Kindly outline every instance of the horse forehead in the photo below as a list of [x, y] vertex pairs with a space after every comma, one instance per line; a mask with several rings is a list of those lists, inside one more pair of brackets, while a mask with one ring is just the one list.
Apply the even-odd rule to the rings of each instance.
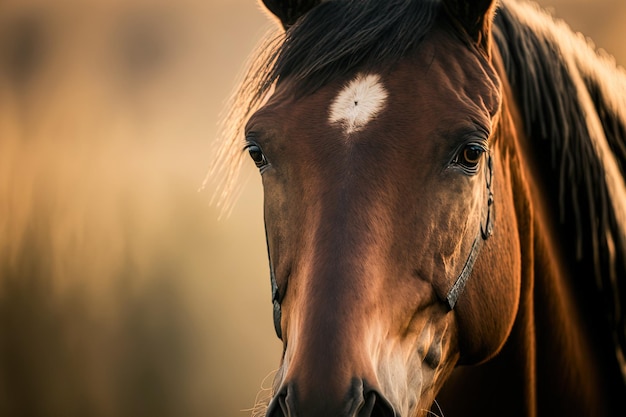
[[351, 137], [363, 132], [372, 126], [374, 120], [409, 117], [416, 122], [420, 120], [419, 113], [428, 118], [422, 122], [434, 123], [451, 118], [481, 120], [485, 125], [496, 114], [500, 106], [500, 89], [492, 69], [487, 67], [470, 55], [461, 61], [453, 60], [434, 52], [432, 58], [426, 57], [417, 66], [414, 61], [399, 65], [394, 71], [383, 74], [375, 72], [359, 72], [348, 81], [338, 86], [334, 86], [328, 98], [327, 121], [330, 126], [341, 129], [345, 136]]
[[427, 41], [418, 56], [398, 63], [393, 70], [378, 71], [363, 69], [340, 81], [332, 82], [314, 93], [303, 97], [294, 95], [293, 91], [298, 89], [298, 83], [286, 80], [277, 88], [264, 107], [252, 118], [262, 120], [284, 132], [312, 132], [319, 139], [320, 135], [336, 137], [337, 133], [349, 142], [370, 136], [381, 129], [388, 133], [394, 132], [396, 138], [403, 137], [401, 130], [417, 123], [423, 129], [450, 128], [454, 120], [477, 120], [486, 126], [499, 108], [500, 92], [492, 70], [463, 47], [452, 44], [455, 53], [452, 58]]

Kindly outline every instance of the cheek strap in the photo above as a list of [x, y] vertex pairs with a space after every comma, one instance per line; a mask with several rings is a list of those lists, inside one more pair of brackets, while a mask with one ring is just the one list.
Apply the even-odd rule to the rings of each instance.
[[279, 294], [278, 287], [273, 269], [270, 261], [270, 270], [272, 291], [273, 313], [273, 318], [275, 331], [278, 338], [282, 340], [282, 335], [281, 318], [282, 320], [281, 306], [279, 298]]
[[267, 226], [265, 225], [266, 246], [268, 254], [269, 267], [270, 275], [273, 310], [273, 319], [275, 331], [278, 338], [282, 340], [282, 332], [281, 321], [282, 317], [280, 299], [280, 295], [278, 286], [271, 258], [269, 241], [267, 231]]
[[493, 169], [491, 155], [488, 155], [487, 163], [486, 182], [486, 186], [488, 193], [487, 206], [486, 211], [487, 211], [485, 223], [481, 222], [479, 232], [474, 240], [467, 259], [459, 275], [446, 296], [446, 303], [449, 310], [453, 310], [460, 296], [464, 290], [468, 279], [471, 274], [475, 262], [484, 243], [493, 233], [493, 203], [494, 201], [492, 189]]

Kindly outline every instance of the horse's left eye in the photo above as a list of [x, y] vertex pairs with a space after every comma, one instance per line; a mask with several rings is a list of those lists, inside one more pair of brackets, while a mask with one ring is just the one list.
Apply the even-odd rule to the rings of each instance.
[[259, 146], [255, 144], [249, 144], [246, 148], [251, 158], [255, 164], [258, 168], [262, 168], [268, 164], [268, 162], [263, 152]]
[[470, 171], [475, 171], [479, 164], [482, 156], [486, 149], [482, 146], [475, 144], [469, 144], [462, 148], [460, 152], [455, 161], [459, 165], [464, 168]]

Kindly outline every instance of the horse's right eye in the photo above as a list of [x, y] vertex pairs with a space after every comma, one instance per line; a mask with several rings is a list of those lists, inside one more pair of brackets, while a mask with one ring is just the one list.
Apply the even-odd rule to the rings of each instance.
[[255, 144], [251, 144], [245, 147], [257, 167], [260, 169], [267, 165], [268, 163], [267, 159], [259, 146]]
[[472, 143], [463, 147], [453, 161], [455, 165], [463, 169], [466, 173], [470, 174], [474, 174], [478, 171], [478, 166], [483, 155], [487, 150], [484, 146], [479, 144]]
[[481, 157], [484, 152], [483, 148], [476, 145], [471, 145], [464, 148], [462, 153], [462, 157], [459, 162], [460, 163], [469, 168], [473, 168], [477, 166], [480, 161]]

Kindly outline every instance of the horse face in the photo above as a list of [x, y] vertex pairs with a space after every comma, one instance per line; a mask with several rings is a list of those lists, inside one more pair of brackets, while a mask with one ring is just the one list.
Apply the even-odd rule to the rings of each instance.
[[[478, 257], [466, 287], [453, 311], [444, 299], [466, 263], [487, 216], [491, 168], [487, 166], [488, 154], [493, 158], [496, 175], [501, 156], [493, 145], [500, 105], [500, 86], [489, 61], [443, 30], [434, 30], [415, 54], [388, 71], [363, 71], [333, 82], [303, 98], [293, 94], [296, 84], [287, 79], [280, 82], [269, 102], [250, 119], [246, 129], [247, 146], [264, 179], [266, 232], [274, 285], [277, 329], [285, 345], [282, 363], [276, 378], [276, 394], [267, 414], [273, 416], [322, 416], [417, 415], [426, 413], [447, 376], [458, 361], [471, 362], [485, 360], [499, 350], [512, 327], [520, 285], [515, 279], [520, 263], [509, 253], [499, 253], [491, 247], [503, 239], [511, 240], [511, 227], [496, 224], [496, 231]], [[496, 193], [505, 179], [497, 174], [493, 179]], [[497, 196], [495, 204], [507, 209], [507, 198]], [[488, 268], [498, 262], [497, 275]], [[507, 241], [515, 249], [515, 241]]]

